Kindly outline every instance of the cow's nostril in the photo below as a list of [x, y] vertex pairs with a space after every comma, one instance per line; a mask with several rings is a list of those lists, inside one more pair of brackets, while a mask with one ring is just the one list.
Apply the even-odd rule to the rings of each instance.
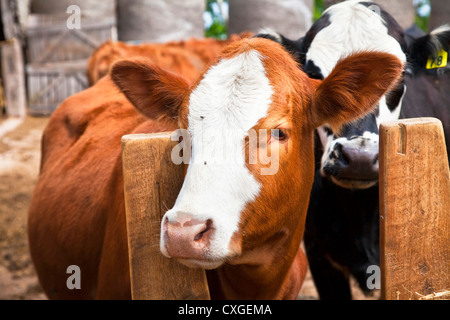
[[373, 164], [376, 165], [377, 164], [379, 159], [379, 155], [377, 154], [374, 159]]
[[194, 237], [194, 241], [198, 241], [202, 239], [206, 233], [212, 229], [212, 220], [210, 219], [208, 219], [205, 224], [205, 228]]
[[346, 166], [351, 162], [351, 158], [350, 157], [346, 152], [346, 151], [341, 143], [336, 143], [334, 147], [334, 152], [336, 157], [341, 164], [341, 165]]
[[351, 159], [346, 153], [342, 152], [340, 154], [339, 160], [341, 160], [341, 161], [344, 165], [348, 165], [351, 161]]

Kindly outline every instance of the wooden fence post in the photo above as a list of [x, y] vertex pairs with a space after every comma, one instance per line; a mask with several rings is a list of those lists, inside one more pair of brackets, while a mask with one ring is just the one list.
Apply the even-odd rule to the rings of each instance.
[[381, 298], [389, 300], [450, 299], [450, 174], [442, 123], [434, 118], [415, 118], [383, 123], [380, 128], [380, 242]]
[[1, 69], [0, 76], [2, 82], [7, 115], [16, 117], [23, 118], [27, 115], [27, 107], [26, 90], [25, 77], [24, 62], [22, 52], [22, 46], [20, 42], [17, 38], [13, 38], [0, 43], [0, 64], [1, 62], [0, 71]]
[[132, 299], [209, 299], [209, 290], [207, 285], [205, 272], [201, 269], [190, 269], [171, 259], [164, 257], [160, 252], [159, 247], [161, 219], [165, 212], [173, 206], [183, 182], [183, 165], [174, 165], [171, 159], [171, 149], [177, 143], [170, 140], [170, 133], [159, 133], [155, 134], [137, 134], [122, 136], [122, 152], [124, 183], [125, 201], [128, 238]]

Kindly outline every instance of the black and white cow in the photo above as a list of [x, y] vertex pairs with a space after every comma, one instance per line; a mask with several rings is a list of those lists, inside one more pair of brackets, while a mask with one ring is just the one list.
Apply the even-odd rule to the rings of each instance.
[[257, 35], [282, 43], [297, 59], [306, 73], [312, 78], [321, 79], [326, 77], [340, 59], [354, 52], [371, 50], [389, 52], [405, 62], [404, 76], [374, 107], [373, 112], [354, 122], [339, 129], [323, 126], [316, 131], [316, 173], [308, 211], [304, 241], [312, 275], [321, 299], [352, 299], [348, 276], [353, 275], [366, 295], [371, 292], [367, 285], [368, 276], [367, 269], [369, 265], [379, 265], [379, 244], [378, 221], [379, 217], [378, 178], [378, 127], [381, 122], [401, 118], [431, 116], [439, 118], [443, 123], [449, 153], [450, 131], [450, 71], [450, 63], [444, 68], [427, 70], [425, 66], [429, 57], [437, 57], [438, 52], [443, 49], [448, 52], [450, 41], [450, 25], [441, 27], [426, 35], [415, 37], [407, 34], [387, 12], [372, 2], [346, 1], [328, 8], [303, 37], [294, 42], [272, 31]]

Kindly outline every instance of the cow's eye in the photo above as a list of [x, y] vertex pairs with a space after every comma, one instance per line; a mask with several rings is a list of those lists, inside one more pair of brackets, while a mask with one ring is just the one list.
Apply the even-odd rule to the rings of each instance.
[[275, 139], [279, 141], [285, 141], [288, 137], [286, 131], [283, 129], [274, 129], [272, 130], [271, 131], [271, 136]]

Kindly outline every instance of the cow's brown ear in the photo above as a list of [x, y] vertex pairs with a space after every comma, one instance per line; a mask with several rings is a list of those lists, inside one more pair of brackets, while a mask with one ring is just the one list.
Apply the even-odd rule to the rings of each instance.
[[143, 58], [135, 58], [133, 59], [121, 60], [115, 63], [112, 67], [110, 73], [112, 80], [139, 112], [154, 120], [169, 119], [176, 119], [179, 108], [189, 88], [188, 82], [182, 77], [161, 68], [153, 64], [149, 61]]
[[311, 110], [311, 117], [315, 127], [328, 123], [334, 132], [338, 132], [340, 126], [358, 118], [370, 112], [375, 107], [379, 100], [399, 79], [403, 70], [403, 64], [398, 58], [390, 54], [378, 52], [362, 52], [350, 56], [339, 61], [329, 76], [322, 81], [310, 80], [315, 88], [313, 96]]

